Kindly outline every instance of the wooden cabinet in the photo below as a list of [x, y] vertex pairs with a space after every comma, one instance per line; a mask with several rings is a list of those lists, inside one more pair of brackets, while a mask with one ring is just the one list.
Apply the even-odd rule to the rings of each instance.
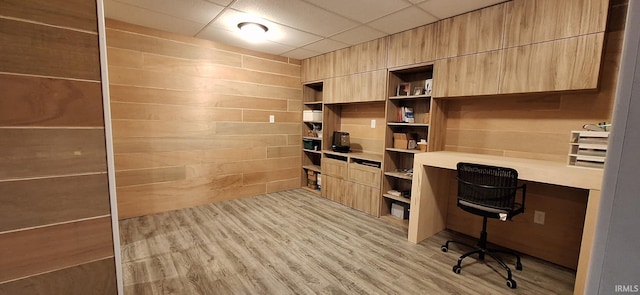
[[500, 69], [500, 62], [502, 51], [498, 50], [489, 52], [469, 55], [439, 60], [435, 62], [434, 69], [434, 76], [433, 97], [452, 97], [497, 94]]
[[499, 91], [500, 94], [555, 91], [568, 90], [595, 89], [598, 85], [599, 73], [603, 51], [604, 33], [593, 34], [518, 47], [506, 49], [503, 58]]
[[379, 215], [379, 204], [381, 168], [381, 155], [356, 152], [350, 153], [338, 153], [325, 151], [322, 166], [323, 181], [322, 196], [331, 200], [375, 216]]
[[429, 24], [431, 25], [422, 26], [417, 28], [394, 34], [389, 37], [389, 45], [388, 62], [387, 66], [391, 68], [434, 61], [435, 60], [436, 52], [436, 24]]
[[506, 27], [504, 40], [506, 48], [537, 43], [605, 31], [609, 0], [514, 0], [506, 3]]
[[442, 20], [436, 23], [436, 33], [434, 42], [436, 42], [436, 58], [439, 59], [500, 49], [502, 48], [502, 42], [504, 26], [505, 3]]
[[376, 71], [366, 72], [350, 75], [337, 77], [326, 80], [326, 90], [324, 96], [324, 103], [342, 103], [357, 102], [380, 101], [384, 101], [385, 97], [385, 82], [386, 70], [378, 70]]
[[333, 76], [333, 71], [332, 66], [333, 62], [331, 53], [327, 53], [306, 59], [302, 61], [301, 74], [301, 79], [303, 83], [310, 82], [314, 82], [328, 78]]
[[332, 62], [333, 72], [333, 77], [348, 75], [359, 73], [372, 71], [386, 68], [387, 48], [387, 38], [380, 38], [335, 51], [330, 53]]

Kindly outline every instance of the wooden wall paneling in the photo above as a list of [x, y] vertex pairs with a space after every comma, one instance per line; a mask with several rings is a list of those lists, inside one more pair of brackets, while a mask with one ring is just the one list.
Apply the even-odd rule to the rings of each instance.
[[500, 93], [518, 93], [589, 89], [594, 89], [598, 87], [599, 76], [604, 42], [604, 33], [595, 34], [506, 49], [503, 56], [503, 65], [500, 75]]
[[3, 216], [3, 220], [0, 224], [0, 232], [45, 225], [98, 216], [102, 216], [110, 214], [107, 180], [106, 174], [101, 174], [35, 179], [30, 179], [0, 182], [0, 205], [0, 216]]
[[113, 257], [92, 262], [33, 276], [23, 279], [0, 284], [0, 294], [26, 295], [37, 294], [83, 294], [112, 295], [117, 294], [116, 280], [114, 274], [116, 270]]
[[389, 36], [388, 61], [388, 67], [391, 68], [432, 61], [435, 60], [437, 39], [436, 32], [436, 24], [429, 24]]
[[[440, 59], [481, 52], [502, 49], [502, 38], [504, 27], [504, 4], [501, 4], [493, 6], [439, 21], [436, 25], [436, 58]], [[482, 39], [477, 37], [482, 35]]]
[[113, 256], [113, 244], [111, 232], [111, 217], [101, 217], [93, 219], [49, 226], [34, 229], [0, 234], [0, 247], [2, 255], [0, 266], [4, 271], [0, 273], [0, 282], [19, 278], [33, 274], [47, 272]]
[[[117, 177], [122, 180], [118, 184], [120, 218], [149, 214], [297, 187], [301, 184], [300, 165], [302, 90], [300, 83], [300, 65], [282, 59], [201, 40], [197, 40], [116, 22], [108, 31], [107, 42], [111, 51], [117, 52], [118, 57], [110, 67], [114, 145]], [[316, 79], [325, 75], [329, 67], [325, 62], [327, 55], [318, 57], [305, 63], [318, 65], [304, 70], [305, 78]], [[269, 115], [275, 115], [275, 124], [269, 123]], [[295, 168], [296, 174], [290, 173]]]
[[0, 149], [3, 153], [3, 157], [0, 157], [0, 165], [4, 168], [0, 172], [0, 179], [12, 179], [84, 173], [106, 172], [106, 162], [104, 129], [0, 129]]
[[134, 31], [116, 30], [108, 26], [106, 32], [107, 46], [117, 48], [146, 53], [195, 60], [201, 60], [221, 65], [236, 66], [240, 67], [242, 64], [242, 59], [241, 54], [229, 51], [204, 46], [200, 46], [184, 42], [137, 33]]
[[8, 19], [1, 18], [0, 23], [0, 44], [4, 44], [0, 49], [0, 72], [6, 72], [37, 75], [74, 78], [96, 81], [100, 81], [98, 38], [96, 34], [75, 31]]
[[[385, 131], [384, 102], [366, 102], [368, 103], [346, 104], [341, 107], [341, 118], [340, 125], [338, 130], [350, 133], [351, 150], [382, 154], [384, 146], [384, 133]], [[371, 128], [371, 120], [376, 120], [376, 124], [375, 128]]]
[[507, 10], [505, 40], [505, 47], [519, 46], [577, 36], [601, 32], [605, 31], [609, 0], [572, 0], [564, 1], [542, 0], [516, 0], [507, 3]]
[[30, 20], [47, 24], [89, 31], [93, 32], [97, 32], [97, 28], [96, 1], [91, 1], [74, 0], [66, 1], [58, 1], [36, 0], [27, 1], [15, 0], [5, 0], [0, 3], [0, 10], [3, 16]]
[[441, 60], [437, 60], [434, 66], [434, 80], [433, 97], [441, 97], [473, 96], [480, 95], [490, 95], [498, 93], [498, 81], [500, 70], [500, 66], [502, 51], [494, 51], [457, 57]]
[[35, 77], [0, 74], [0, 89], [4, 90], [3, 96], [0, 102], [0, 126], [44, 126], [48, 127], [59, 126], [72, 126], [95, 127], [103, 126], [101, 91], [100, 83]]

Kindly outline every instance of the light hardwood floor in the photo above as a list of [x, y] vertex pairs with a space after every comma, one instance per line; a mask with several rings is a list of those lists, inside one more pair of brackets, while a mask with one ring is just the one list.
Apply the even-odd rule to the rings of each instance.
[[[508, 288], [501, 270], [497, 264], [487, 259], [489, 265], [467, 258], [459, 275], [451, 271], [460, 254], [468, 250], [452, 246], [447, 254], [440, 251], [440, 245], [450, 237], [469, 239], [452, 232], [445, 231], [416, 245], [407, 242], [405, 229], [313, 195], [304, 189], [287, 191], [123, 220], [120, 224], [124, 273], [125, 294], [467, 294], [571, 294], [576, 272], [527, 256], [523, 256], [524, 270], [513, 272], [519, 288], [513, 290]], [[505, 261], [513, 267], [514, 260], [505, 257]]]

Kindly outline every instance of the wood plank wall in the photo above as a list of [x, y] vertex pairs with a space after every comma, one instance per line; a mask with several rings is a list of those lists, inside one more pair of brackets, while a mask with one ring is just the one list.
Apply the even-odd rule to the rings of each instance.
[[[607, 30], [607, 36], [599, 90], [588, 93], [551, 93], [539, 95], [506, 96], [453, 100], [449, 102], [445, 150], [537, 159], [566, 162], [569, 149], [568, 142], [571, 130], [580, 130], [584, 124], [611, 120], [621, 52], [627, 1], [611, 1]], [[528, 190], [529, 194], [525, 214], [514, 218], [514, 223], [493, 222], [489, 226], [489, 240], [571, 268], [576, 268], [588, 191], [530, 183]], [[448, 228], [478, 237], [481, 223], [479, 219], [457, 208], [452, 200], [449, 207]], [[546, 225], [533, 224], [533, 215], [536, 210], [546, 212]], [[530, 240], [541, 241], [533, 247], [529, 244]]]
[[[121, 219], [167, 211], [235, 198], [251, 196], [300, 187], [302, 90], [300, 80], [300, 62], [202, 40], [167, 33], [107, 19], [107, 42], [119, 215]], [[275, 115], [275, 124], [269, 124], [269, 115]]]
[[77, 0], [2, 0], [0, 6], [0, 137], [0, 294], [117, 294], [107, 172], [98, 39], [96, 2]]
[[[351, 149], [354, 150], [372, 153], [382, 154], [384, 150], [385, 129], [386, 129], [384, 102], [372, 102], [368, 103], [346, 104], [341, 107], [341, 122], [340, 131], [345, 131], [350, 133], [350, 137]], [[371, 119], [376, 120], [376, 124], [375, 128], [371, 128]]]

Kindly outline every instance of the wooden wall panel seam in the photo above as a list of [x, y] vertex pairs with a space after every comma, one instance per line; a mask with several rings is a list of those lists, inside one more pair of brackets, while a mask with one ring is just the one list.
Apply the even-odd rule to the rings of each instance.
[[8, 72], [0, 71], [0, 74], [5, 75], [21, 76], [28, 77], [44, 78], [51, 79], [67, 80], [72, 81], [86, 82], [99, 84], [102, 81], [96, 80], [84, 79], [69, 77], [51, 76], [35, 74], [29, 74], [12, 72]]
[[0, 231], [0, 235], [13, 233], [26, 231], [45, 228], [49, 227], [62, 225], [71, 224], [84, 221], [89, 221], [98, 219], [102, 218], [106, 218], [111, 216], [111, 214], [102, 214], [104, 215], [100, 215], [83, 218], [76, 219], [60, 222], [49, 223], [47, 224], [36, 226], [22, 228], [11, 230], [4, 231]]
[[83, 265], [103, 260], [107, 259], [114, 258], [114, 255], [109, 255], [111, 256], [107, 256], [94, 259], [90, 260], [87, 261], [82, 263], [74, 264], [68, 266], [57, 268], [37, 273], [30, 274], [25, 276], [7, 280], [5, 281], [1, 281], [0, 284], [5, 284], [25, 279], [45, 274], [47, 274], [58, 271], [66, 269]]
[[565, 40], [569, 39], [573, 39], [577, 37], [581, 37], [593, 35], [597, 35], [603, 33], [607, 36], [606, 32], [604, 31], [599, 31], [597, 32], [588, 33], [584, 34], [581, 34], [573, 36], [563, 37], [550, 40], [539, 41], [525, 44], [521, 45], [517, 45], [505, 47], [502, 48], [503, 50], [516, 48], [529, 46], [534, 45], [547, 43], [551, 43], [557, 41]]
[[71, 27], [64, 26], [60, 26], [31, 20], [27, 19], [20, 18], [7, 16], [0, 15], [0, 19], [4, 19], [23, 22], [50, 27], [55, 28], [69, 30], [98, 36], [98, 33], [94, 31], [85, 30]]
[[83, 176], [98, 175], [102, 174], [106, 175], [108, 173], [105, 171], [101, 171], [97, 172], [82, 173], [72, 174], [60, 174], [47, 176], [33, 177], [20, 178], [8, 179], [0, 179], [0, 183], [5, 182], [22, 181], [29, 180], [48, 179], [61, 178], [79, 176]]

